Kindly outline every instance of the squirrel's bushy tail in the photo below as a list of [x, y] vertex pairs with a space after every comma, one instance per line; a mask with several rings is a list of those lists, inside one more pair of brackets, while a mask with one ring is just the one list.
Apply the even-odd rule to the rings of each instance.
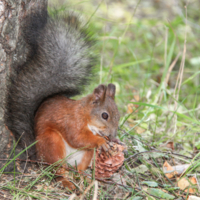
[[93, 46], [93, 40], [91, 35], [85, 28], [81, 27], [78, 17], [73, 14], [74, 13], [65, 14], [65, 16], [58, 16], [50, 17], [45, 12], [29, 15], [25, 21], [24, 32], [25, 39], [30, 48], [30, 52], [26, 62], [11, 74], [8, 85], [5, 108], [5, 123], [15, 136], [17, 140], [21, 137], [21, 143], [24, 147], [24, 143], [28, 146], [34, 142], [34, 135], [33, 131], [34, 123], [34, 117], [35, 113], [42, 101], [48, 97], [58, 94], [65, 94], [69, 97], [80, 93], [90, 77], [94, 63], [94, 57], [90, 50]]

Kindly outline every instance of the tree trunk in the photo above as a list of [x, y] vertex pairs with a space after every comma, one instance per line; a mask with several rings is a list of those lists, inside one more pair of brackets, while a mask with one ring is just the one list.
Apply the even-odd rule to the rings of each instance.
[[[27, 54], [27, 50], [25, 42], [22, 37], [21, 30], [21, 25], [23, 20], [26, 16], [29, 13], [42, 8], [45, 9], [47, 8], [47, 0], [1, 0], [0, 3], [0, 169], [9, 161], [5, 161], [9, 158], [12, 158], [14, 154], [16, 155], [22, 150], [16, 147], [12, 156], [9, 156], [14, 148], [14, 138], [12, 134], [5, 126], [3, 121], [4, 109], [3, 104], [4, 106], [4, 99], [6, 91], [6, 82], [7, 78], [14, 67], [19, 65], [25, 61]], [[13, 162], [6, 168], [6, 171], [11, 171], [14, 165]], [[22, 160], [26, 158], [26, 153], [23, 153], [21, 156]], [[21, 171], [20, 168], [21, 164], [18, 165], [18, 170]]]

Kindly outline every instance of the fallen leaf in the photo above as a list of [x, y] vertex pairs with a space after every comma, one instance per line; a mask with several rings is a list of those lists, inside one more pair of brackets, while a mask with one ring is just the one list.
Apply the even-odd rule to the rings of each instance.
[[[131, 103], [127, 105], [127, 113], [129, 114], [133, 112], [133, 111], [138, 112], [136, 109], [140, 106], [139, 105], [132, 103]], [[140, 98], [140, 97], [137, 91], [135, 90], [133, 90], [133, 93], [137, 93], [133, 95], [133, 100], [132, 98], [131, 102], [139, 102]]]
[[151, 194], [161, 198], [164, 199], [174, 199], [175, 197], [174, 196], [167, 193], [159, 189], [151, 188], [150, 187], [147, 191]]
[[[181, 165], [171, 166], [176, 173], [178, 175], [179, 175], [183, 174], [190, 165], [191, 164], [185, 164]], [[169, 169], [165, 166], [163, 167], [163, 171], [166, 175], [166, 173], [171, 173], [171, 171], [172, 171], [170, 167]]]
[[134, 172], [144, 174], [149, 170], [146, 165], [140, 165], [137, 167], [132, 169], [131, 171]]
[[174, 150], [174, 142], [168, 142], [166, 145], [166, 147], [171, 149]]
[[191, 195], [190, 195], [187, 200], [200, 200], [200, 197], [195, 196]]
[[132, 104], [128, 104], [127, 107], [127, 113], [130, 114], [134, 111], [134, 105]]
[[188, 187], [189, 189], [189, 193], [195, 193], [196, 191], [196, 189], [191, 186], [193, 185], [197, 185], [197, 179], [194, 177], [190, 177], [188, 181], [186, 178], [179, 178], [178, 181], [178, 186], [180, 189], [186, 191], [184, 192], [188, 192]]
[[133, 129], [139, 134], [141, 134], [145, 132], [146, 130], [138, 126], [137, 126]]
[[139, 102], [140, 98], [139, 94], [135, 94], [134, 97], [135, 101], [138, 102]]
[[165, 173], [166, 177], [170, 179], [174, 177], [177, 173], [170, 164], [166, 161], [165, 162], [163, 165], [163, 171], [169, 171], [169, 173]]
[[153, 181], [142, 181], [141, 184], [145, 184], [150, 187], [158, 187], [158, 183]]

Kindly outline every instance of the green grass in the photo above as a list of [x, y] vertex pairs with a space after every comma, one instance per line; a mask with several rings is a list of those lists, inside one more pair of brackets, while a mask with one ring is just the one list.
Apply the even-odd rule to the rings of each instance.
[[[200, 2], [191, 0], [187, 7], [187, 25], [185, 24], [186, 14], [184, 1], [180, 1], [177, 7], [171, 7], [162, 2], [160, 6], [149, 1], [95, 1], [86, 1], [75, 0], [67, 1], [71, 8], [82, 14], [90, 24], [97, 40], [96, 48], [99, 56], [97, 67], [96, 77], [92, 84], [85, 89], [84, 95], [92, 92], [96, 84], [113, 82], [117, 87], [116, 101], [121, 114], [119, 135], [120, 139], [128, 145], [128, 154], [121, 170], [115, 178], [106, 184], [99, 181], [91, 184], [79, 177], [76, 181], [78, 188], [75, 195], [81, 195], [70, 199], [77, 199], [83, 198], [92, 199], [97, 194], [99, 199], [127, 199], [131, 200], [148, 199], [187, 199], [189, 193], [178, 188], [176, 178], [168, 179], [161, 168], [166, 160], [170, 165], [191, 164], [183, 176], [188, 179], [193, 174], [200, 181], [199, 173], [200, 169], [199, 153], [200, 145], [199, 135], [200, 125], [199, 119], [200, 115], [199, 107], [200, 97], [200, 61], [199, 52], [200, 19], [199, 10]], [[51, 170], [40, 170], [33, 176], [28, 176], [31, 183], [29, 189], [20, 184], [21, 179], [17, 176], [1, 186], [2, 190], [11, 198], [18, 199], [28, 198], [45, 199], [69, 199], [71, 192], [57, 185], [52, 178]], [[196, 191], [195, 196], [199, 196], [198, 186], [190, 184]], [[174, 150], [167, 147], [168, 142], [173, 142]], [[132, 112], [127, 113], [127, 105], [132, 106]], [[180, 66], [184, 66], [183, 74], [180, 71]], [[168, 73], [174, 61], [174, 68]], [[125, 186], [120, 185], [122, 178]], [[91, 170], [87, 170], [87, 174], [92, 174]], [[65, 9], [65, 1], [59, 1], [63, 3]], [[139, 97], [139, 102], [134, 98]], [[42, 175], [48, 175], [46, 179]], [[186, 53], [183, 52], [186, 47]]]

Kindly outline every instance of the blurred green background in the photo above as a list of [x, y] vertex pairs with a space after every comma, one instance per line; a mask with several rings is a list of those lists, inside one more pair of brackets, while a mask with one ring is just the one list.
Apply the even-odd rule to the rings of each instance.
[[[184, 154], [186, 149], [192, 152], [194, 148], [200, 149], [199, 137], [200, 93], [199, 81], [200, 67], [200, 52], [199, 48], [200, 32], [200, 17], [199, 13], [200, 1], [196, 0], [187, 1], [181, 0], [177, 1], [173, 0], [143, 0], [139, 1], [131, 0], [123, 0], [119, 1], [113, 0], [87, 0], [89, 1], [71, 0], [49, 0], [49, 10], [56, 8], [63, 10], [67, 8], [81, 14], [84, 22], [89, 22], [97, 40], [96, 49], [98, 57], [97, 70], [96, 77], [93, 84], [86, 88], [84, 95], [90, 93], [98, 83], [114, 83], [117, 87], [116, 101], [121, 114], [120, 127], [124, 128], [130, 135], [138, 135], [152, 142], [153, 145], [173, 140], [184, 147]], [[181, 62], [183, 62], [184, 69], [182, 74], [180, 70]], [[184, 40], [185, 42], [186, 53], [184, 53]], [[121, 139], [125, 136], [120, 134]]]

